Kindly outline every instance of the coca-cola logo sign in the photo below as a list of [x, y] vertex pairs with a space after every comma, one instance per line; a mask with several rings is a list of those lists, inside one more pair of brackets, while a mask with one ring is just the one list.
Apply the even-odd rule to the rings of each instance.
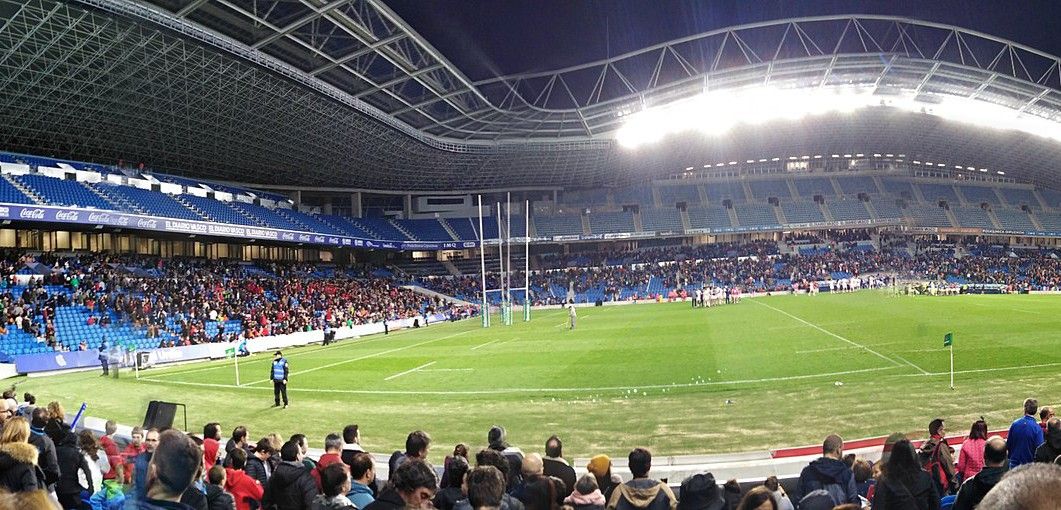
[[157, 220], [152, 220], [138, 219], [137, 222], [137, 228], [157, 229]]
[[26, 219], [44, 219], [45, 215], [45, 211], [42, 209], [23, 209], [20, 213], [20, 217]]
[[58, 221], [78, 221], [79, 216], [79, 212], [75, 211], [57, 211], [54, 218]]
[[90, 213], [88, 217], [88, 222], [99, 223], [110, 223], [110, 215], [106, 213]]

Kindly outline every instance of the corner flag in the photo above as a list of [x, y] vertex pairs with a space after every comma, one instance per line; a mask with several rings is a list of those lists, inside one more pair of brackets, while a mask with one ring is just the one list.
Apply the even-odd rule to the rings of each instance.
[[236, 355], [236, 348], [232, 347], [225, 350], [225, 354], [226, 358], [234, 358]]
[[952, 346], [953, 342], [953, 333], [948, 333], [944, 335], [944, 347], [947, 347]]
[[953, 391], [954, 387], [954, 377], [953, 336], [953, 332], [949, 332], [944, 335], [944, 347], [949, 347], [950, 355], [950, 387]]

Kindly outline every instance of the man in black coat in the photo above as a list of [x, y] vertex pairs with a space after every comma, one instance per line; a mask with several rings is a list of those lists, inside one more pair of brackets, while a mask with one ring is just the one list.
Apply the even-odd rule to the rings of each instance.
[[311, 510], [314, 498], [318, 495], [317, 485], [309, 470], [302, 462], [303, 458], [299, 441], [289, 441], [281, 447], [281, 462], [271, 476], [265, 488], [262, 500], [263, 508], [274, 508], [278, 510]]
[[432, 500], [437, 490], [437, 479], [434, 471], [423, 459], [410, 459], [399, 466], [391, 476], [387, 485], [380, 493], [378, 499], [361, 510], [402, 510], [406, 508], [421, 508], [425, 503]]
[[970, 510], [976, 507], [986, 495], [1001, 479], [1007, 470], [1008, 464], [1007, 446], [1005, 440], [998, 436], [993, 436], [986, 441], [984, 447], [984, 468], [978, 473], [964, 482], [958, 492], [952, 510]]
[[546, 456], [543, 460], [544, 475], [557, 478], [564, 482], [567, 494], [561, 495], [565, 498], [573, 492], [576, 481], [576, 475], [575, 471], [562, 456], [562, 443], [559, 437], [553, 435], [547, 441], [545, 447]]
[[1044, 442], [1035, 450], [1034, 457], [1034, 462], [1049, 463], [1054, 463], [1061, 454], [1061, 419], [1055, 418], [1048, 419], [1046, 429]]
[[[81, 491], [87, 489], [90, 493], [94, 493], [96, 488], [101, 481], [92, 479], [91, 472], [85, 457], [78, 446], [77, 435], [72, 432], [67, 432], [56, 448], [57, 457], [60, 475], [56, 488], [56, 493], [60, 502], [64, 508], [80, 508]], [[78, 471], [84, 472], [88, 487], [81, 487], [79, 480]]]
[[50, 491], [54, 491], [54, 486], [58, 481], [60, 475], [55, 444], [43, 431], [48, 419], [47, 409], [38, 407], [32, 411], [32, 420], [30, 426], [30, 434], [29, 443], [35, 446], [39, 450], [38, 464], [45, 476], [44, 482]]

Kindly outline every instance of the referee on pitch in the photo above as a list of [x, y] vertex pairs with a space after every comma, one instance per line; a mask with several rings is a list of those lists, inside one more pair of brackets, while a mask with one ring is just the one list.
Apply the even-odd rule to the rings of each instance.
[[283, 398], [283, 407], [287, 409], [288, 403], [287, 386], [289, 370], [287, 361], [283, 356], [281, 351], [276, 351], [274, 355], [274, 359], [271, 366], [270, 377], [274, 386], [274, 407], [280, 407], [281, 394]]

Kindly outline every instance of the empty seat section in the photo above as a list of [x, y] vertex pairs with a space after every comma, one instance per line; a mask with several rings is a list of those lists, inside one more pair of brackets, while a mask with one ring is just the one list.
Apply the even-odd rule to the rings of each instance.
[[398, 220], [403, 228], [411, 234], [416, 239], [422, 241], [454, 241], [453, 237], [449, 234], [437, 219], [409, 219], [405, 220]]
[[654, 200], [651, 186], [642, 186], [627, 188], [622, 188], [613, 190], [613, 199], [616, 205], [639, 205], [647, 207], [654, 206]]
[[686, 203], [689, 207], [693, 207], [701, 205], [701, 200], [698, 187], [693, 184], [688, 184], [684, 185], [662, 185], [658, 187], [660, 198], [663, 206], [672, 206], [680, 202]]
[[956, 204], [959, 202], [958, 197], [952, 186], [948, 184], [926, 183], [919, 183], [918, 185], [925, 200], [930, 203], [934, 204], [940, 200], [945, 200], [950, 204]]
[[851, 177], [836, 177], [835, 180], [839, 185], [842, 192], [846, 195], [852, 195], [857, 196], [857, 193], [878, 194], [879, 191], [872, 177], [864, 176], [853, 176]]
[[588, 190], [577, 190], [563, 191], [560, 196], [559, 200], [561, 203], [570, 205], [581, 208], [587, 207], [608, 205], [608, 193], [606, 189], [590, 189]]
[[1025, 231], [1033, 231], [1037, 230], [1032, 222], [1028, 213], [1019, 209], [1013, 208], [994, 208], [995, 215], [1003, 229]]
[[146, 214], [156, 216], [190, 220], [203, 220], [204, 218], [168, 194], [127, 186], [109, 186], [98, 184], [96, 186], [105, 186], [106, 192], [132, 203]]
[[239, 225], [252, 226], [260, 226], [257, 222], [240, 214], [237, 210], [222, 202], [214, 199], [189, 195], [180, 195], [180, 200], [187, 203], [205, 215], [211, 220], [216, 222]]
[[466, 241], [478, 240], [477, 225], [473, 225], [472, 221], [477, 221], [477, 219], [465, 218], [450, 218], [444, 220], [457, 235], [458, 239]]
[[782, 211], [787, 219], [788, 223], [805, 223], [824, 222], [825, 219], [818, 204], [812, 201], [800, 201], [796, 202], [781, 202]]
[[959, 186], [960, 190], [967, 202], [976, 205], [983, 203], [988, 203], [994, 205], [999, 205], [1000, 203], [997, 196], [992, 188], [979, 186]]
[[881, 182], [884, 193], [896, 195], [909, 200], [913, 200], [915, 197], [912, 185], [910, 182], [893, 179], [882, 179]]
[[3, 178], [0, 178], [0, 202], [4, 203], [25, 204], [32, 204], [35, 202], [24, 193], [13, 185], [7, 180]]
[[940, 227], [953, 227], [947, 216], [945, 210], [934, 205], [914, 205], [906, 209], [908, 215], [914, 219], [917, 224], [921, 226]]
[[633, 217], [630, 212], [596, 212], [588, 215], [591, 231], [594, 233], [607, 233], [634, 232], [634, 226]]
[[673, 207], [666, 207], [664, 208], [641, 209], [642, 226], [644, 231], [656, 231], [681, 232], [683, 229], [680, 211]]
[[775, 228], [780, 226], [777, 216], [774, 210], [774, 206], [767, 204], [741, 204], [734, 207], [739, 223], [741, 227], [762, 227], [760, 228], [773, 227]]
[[396, 241], [402, 241], [413, 240], [399, 230], [385, 218], [372, 217], [370, 218], [348, 218], [349, 222], [372, 234], [372, 236], [378, 239]]
[[851, 199], [847, 200], [826, 201], [826, 205], [829, 209], [832, 216], [835, 221], [844, 221], [867, 220], [871, 219], [868, 211], [864, 203], [858, 200]]
[[534, 221], [538, 235], [543, 236], [572, 235], [583, 234], [581, 216], [576, 214], [559, 214], [557, 215], [547, 215], [535, 216]]
[[1044, 231], [1050, 232], [1061, 233], [1061, 213], [1049, 212], [1039, 212], [1035, 214]]
[[987, 211], [979, 207], [950, 207], [960, 227], [973, 228], [984, 228], [991, 229], [995, 228], [994, 224], [991, 220]]
[[754, 197], [760, 200], [765, 200], [771, 197], [782, 199], [792, 198], [787, 181], [783, 180], [774, 179], [770, 180], [763, 180], [751, 181], [748, 183]]
[[878, 200], [873, 200], [872, 204], [877, 214], [878, 219], [890, 219], [901, 218], [905, 216], [903, 212], [896, 203], [895, 198], [883, 197]]
[[709, 200], [712, 204], [721, 204], [723, 200], [728, 199], [735, 201], [746, 201], [746, 195], [740, 183], [730, 182], [722, 182], [720, 183], [706, 183], [702, 185]]
[[816, 195], [827, 196], [835, 196], [835, 191], [831, 182], [828, 178], [820, 177], [815, 177], [811, 178], [806, 178], [796, 179], [793, 181], [799, 194], [804, 198], [812, 198]]
[[341, 230], [323, 221], [315, 215], [291, 209], [285, 209], [279, 208], [275, 210], [276, 214], [280, 215], [304, 227], [298, 230], [302, 230], [317, 233], [339, 235], [345, 235]]
[[12, 176], [48, 203], [53, 205], [92, 208], [107, 210], [118, 210], [115, 206], [93, 192], [82, 183], [35, 174], [28, 174], [20, 176]]
[[719, 206], [709, 207], [700, 208], [690, 208], [686, 211], [689, 217], [690, 227], [694, 229], [721, 229], [733, 227], [728, 211], [723, 207]]
[[273, 228], [297, 231], [306, 231], [305, 227], [287, 218], [268, 208], [258, 205], [235, 201], [227, 203], [232, 207], [258, 220], [262, 225]]
[[344, 216], [334, 215], [320, 215], [321, 221], [336, 228], [345, 235], [352, 237], [372, 239], [379, 239], [378, 235], [364, 229], [361, 225], [353, 223], [352, 219]]
[[1061, 208], [1061, 192], [1050, 189], [1040, 189], [1039, 191], [1040, 195], [1043, 199], [1048, 207], [1055, 208]]
[[1033, 191], [1028, 189], [1010, 188], [999, 188], [999, 191], [1005, 200], [1009, 205], [1018, 207], [1022, 205], [1028, 205], [1033, 207], [1040, 207], [1040, 203], [1035, 197]]

